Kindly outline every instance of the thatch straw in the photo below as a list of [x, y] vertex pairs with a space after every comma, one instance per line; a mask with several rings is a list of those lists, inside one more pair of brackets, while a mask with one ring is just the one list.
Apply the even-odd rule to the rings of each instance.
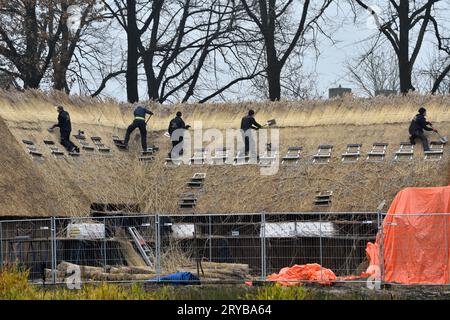
[[[153, 164], [142, 164], [137, 159], [140, 147], [139, 136], [136, 132], [130, 142], [131, 152], [122, 152], [114, 148], [111, 138], [112, 134], [125, 135], [116, 123], [128, 124], [129, 116], [119, 112], [120, 106], [112, 101], [104, 102], [83, 98], [56, 97], [34, 92], [1, 98], [0, 114], [7, 120], [8, 128], [0, 121], [0, 130], [5, 146], [0, 155], [3, 169], [0, 176], [2, 215], [63, 216], [87, 216], [91, 202], [141, 204], [142, 213], [180, 213], [177, 203], [179, 194], [186, 190], [186, 182], [196, 172], [207, 172], [205, 189], [199, 199], [196, 213], [213, 213], [315, 211], [313, 200], [317, 191], [334, 190], [331, 211], [345, 211], [374, 210], [382, 200], [392, 201], [396, 193], [404, 187], [448, 185], [448, 150], [441, 162], [424, 162], [421, 146], [417, 145], [415, 161], [395, 164], [391, 161], [400, 141], [407, 140], [409, 119], [414, 115], [417, 106], [427, 100], [430, 119], [443, 121], [436, 126], [444, 131], [450, 121], [446, 106], [450, 100], [446, 97], [439, 97], [377, 98], [373, 100], [337, 100], [307, 104], [307, 102], [284, 102], [277, 104], [264, 104], [252, 106], [262, 111], [257, 117], [261, 119], [276, 118], [281, 125], [302, 125], [306, 126], [280, 129], [281, 154], [285, 153], [289, 146], [303, 145], [305, 158], [300, 165], [292, 168], [280, 167], [278, 174], [271, 176], [261, 176], [258, 166], [183, 166], [174, 169], [163, 166], [171, 142], [163, 136], [164, 131], [149, 132], [149, 145], [154, 143], [162, 149]], [[46, 137], [58, 141], [57, 133], [50, 134], [45, 130], [56, 116], [51, 104], [62, 101], [72, 107], [74, 132], [81, 128], [89, 136], [101, 136], [112, 149], [113, 157], [83, 154], [80, 159], [57, 160], [53, 158], [41, 141]], [[233, 105], [199, 106], [190, 105], [180, 107], [190, 114], [205, 120], [206, 126], [222, 128], [235, 123], [246, 110], [247, 105]], [[387, 160], [381, 164], [369, 164], [362, 161], [357, 164], [341, 164], [340, 157], [348, 143], [363, 143], [362, 153], [369, 151], [373, 142], [389, 142]], [[312, 165], [305, 160], [317, 151], [317, 145], [325, 143], [334, 145], [332, 162], [325, 166]], [[32, 162], [21, 143], [22, 138], [37, 141], [46, 158], [42, 163]], [[218, 116], [234, 120], [227, 122], [214, 117], [215, 109]], [[165, 122], [169, 117], [169, 107], [160, 107], [166, 114]], [[96, 122], [102, 112], [106, 115]], [[22, 117], [30, 121], [24, 123]]]
[[[431, 121], [436, 123], [450, 121], [450, 115], [447, 111], [447, 107], [450, 103], [450, 96], [423, 96], [411, 93], [408, 97], [396, 96], [392, 97], [360, 98], [347, 97], [343, 99], [337, 99], [322, 101], [311, 100], [297, 101], [286, 101], [270, 103], [218, 104], [200, 105], [196, 104], [184, 105], [161, 105], [150, 102], [143, 103], [155, 112], [155, 116], [150, 122], [151, 127], [157, 130], [165, 130], [168, 126], [169, 121], [179, 109], [183, 111], [186, 122], [203, 121], [203, 128], [214, 128], [225, 129], [231, 127], [238, 127], [242, 117], [251, 108], [255, 109], [261, 122], [275, 118], [279, 127], [333, 125], [354, 125], [389, 124], [409, 122], [420, 106], [425, 105]], [[63, 104], [70, 113], [73, 121], [79, 124], [107, 126], [114, 128], [126, 128], [132, 119], [132, 106], [109, 100], [94, 99], [85, 97], [67, 96], [58, 92], [44, 93], [40, 91], [14, 92], [0, 92], [0, 116], [9, 121], [54, 122], [56, 117], [54, 105]]]

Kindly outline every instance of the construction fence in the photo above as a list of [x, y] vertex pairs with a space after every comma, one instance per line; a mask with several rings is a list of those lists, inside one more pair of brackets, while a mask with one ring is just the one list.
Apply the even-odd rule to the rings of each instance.
[[[78, 277], [81, 282], [107, 281], [112, 282], [170, 282], [195, 281], [191, 279], [170, 277], [177, 272], [189, 272], [203, 283], [240, 283], [271, 280], [270, 274], [279, 273], [281, 269], [295, 265], [318, 264], [321, 270], [330, 269], [336, 276], [336, 281], [366, 282], [368, 278], [360, 277], [369, 266], [366, 250], [368, 243], [377, 243], [380, 280], [388, 257], [383, 257], [383, 219], [386, 214], [380, 212], [340, 213], [311, 212], [299, 213], [218, 214], [136, 215], [106, 217], [58, 218], [0, 221], [0, 262], [3, 267], [12, 266], [30, 271], [30, 282], [51, 284], [66, 283], [69, 278]], [[443, 257], [448, 265], [449, 254]], [[313, 281], [323, 282], [320, 276]], [[447, 233], [447, 224], [441, 225]]]

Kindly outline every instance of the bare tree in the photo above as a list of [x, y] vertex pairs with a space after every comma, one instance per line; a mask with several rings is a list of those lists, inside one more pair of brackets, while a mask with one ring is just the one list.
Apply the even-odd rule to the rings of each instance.
[[370, 12], [376, 21], [379, 31], [388, 41], [397, 55], [400, 83], [400, 92], [405, 93], [416, 90], [412, 83], [412, 77], [414, 68], [419, 54], [422, 48], [427, 31], [434, 14], [433, 10], [435, 6], [440, 0], [415, 1], [403, 0], [396, 1], [392, 0], [386, 1], [384, 8], [387, 13], [387, 17], [383, 20], [366, 1], [358, 0], [352, 0], [351, 3], [355, 3], [360, 7]]
[[[123, 29], [127, 33], [127, 38], [126, 69], [125, 67], [127, 96], [128, 102], [133, 103], [139, 101], [138, 78], [139, 74], [139, 53], [138, 49], [140, 38], [145, 31], [151, 19], [151, 14], [146, 18], [142, 17], [142, 12], [146, 13], [145, 9], [148, 4], [148, 1], [125, 0], [127, 1], [116, 1], [102, 0], [105, 6]], [[123, 73], [122, 71], [116, 71], [106, 76], [103, 80], [107, 80]], [[146, 19], [141, 28], [138, 27], [138, 23], [142, 19]]]
[[93, 0], [80, 0], [74, 1], [60, 0], [60, 6], [62, 13], [62, 26], [61, 39], [57, 42], [55, 52], [52, 58], [53, 72], [53, 88], [57, 90], [64, 91], [70, 94], [70, 87], [67, 81], [68, 77], [67, 73], [76, 53], [77, 48], [83, 50], [87, 49], [79, 46], [88, 46], [88, 44], [83, 38], [85, 29], [89, 27], [94, 21], [101, 19], [101, 17], [95, 14], [94, 7], [97, 1]]
[[[287, 99], [296, 100], [311, 99], [318, 96], [317, 80], [317, 76], [314, 71], [307, 71], [304, 62], [305, 52], [295, 52], [288, 60], [280, 75], [280, 84], [281, 96]], [[264, 72], [252, 80], [254, 96], [265, 100], [270, 99], [268, 82], [269, 83], [266, 73]]]
[[420, 79], [420, 84], [423, 91], [427, 91], [433, 94], [450, 94], [450, 76], [448, 71], [450, 64], [450, 55], [440, 52], [433, 52], [428, 59], [424, 67], [419, 70]]
[[[95, 21], [99, 19], [94, 10], [96, 0], [24, 0], [6, 1], [0, 0], [0, 60], [7, 66], [6, 71], [12, 75], [21, 79], [25, 88], [39, 88], [44, 80], [53, 86], [57, 90], [63, 90], [69, 94], [71, 86], [68, 82], [68, 72], [73, 71], [70, 67], [73, 62], [81, 57], [76, 57], [76, 53], [85, 52], [89, 44], [83, 39], [85, 30]], [[73, 18], [75, 12], [77, 16]]]
[[0, 0], [0, 58], [5, 61], [9, 67], [6, 71], [11, 74], [18, 77], [23, 81], [25, 89], [30, 88], [39, 88], [41, 82], [49, 68], [62, 32], [64, 21], [62, 17], [63, 13], [56, 10], [58, 4], [56, 0]]
[[182, 102], [186, 102], [193, 96], [206, 61], [211, 54], [218, 51], [224, 44], [227, 36], [233, 29], [236, 8], [233, 0], [206, 0], [202, 1], [180, 0], [170, 3], [163, 0], [157, 0], [153, 2], [151, 11], [152, 15], [151, 25], [148, 31], [150, 39], [146, 45], [140, 40], [139, 49], [142, 57], [147, 80], [147, 86], [149, 98], [156, 101], [163, 102], [181, 90], [185, 93], [180, 98]]
[[[435, 60], [434, 60], [430, 71], [434, 77], [434, 82], [431, 91], [432, 94], [439, 92], [439, 91], [449, 93], [448, 86], [450, 71], [450, 39], [449, 30], [444, 30], [442, 24], [438, 23], [436, 17], [431, 17], [431, 21], [433, 25], [437, 47], [440, 53]], [[449, 11], [445, 11], [444, 13], [445, 19], [447, 16]], [[442, 90], [441, 85], [446, 89]], [[445, 32], [448, 35], [444, 35]]]
[[[239, 22], [243, 14], [243, 8], [236, 5], [235, 0], [182, 0], [168, 1], [164, 0], [146, 1], [104, 1], [109, 11], [127, 33], [128, 48], [127, 59], [127, 77], [128, 97], [135, 97], [135, 87], [137, 87], [137, 68], [141, 63], [146, 79], [148, 98], [160, 102], [185, 102], [194, 99], [204, 102], [219, 96], [237, 83], [251, 79], [261, 71], [253, 66], [255, 62], [243, 64], [239, 57], [242, 53], [245, 57], [244, 44], [251, 42], [242, 35], [243, 31], [239, 27]], [[224, 71], [227, 84], [217, 80], [223, 75]], [[139, 57], [138, 61], [135, 54], [136, 49]], [[224, 66], [230, 67], [225, 72]]]
[[364, 50], [364, 54], [346, 63], [346, 67], [351, 82], [357, 86], [363, 93], [370, 97], [375, 96], [377, 92], [386, 90], [398, 92], [400, 88], [399, 77], [399, 72], [396, 62], [397, 56], [388, 49], [385, 49], [376, 45], [376, 42], [375, 44]]
[[[279, 1], [275, 0], [256, 0], [251, 2], [247, 0], [241, 0], [246, 12], [263, 36], [263, 44], [265, 49], [266, 59], [266, 74], [269, 90], [269, 99], [273, 101], [281, 99], [281, 73], [289, 58], [297, 46], [301, 45], [305, 45], [306, 34], [314, 30], [322, 30], [318, 23], [325, 11], [333, 1], [329, 0], [319, 1], [319, 5], [316, 8], [309, 0], [305, 0], [301, 10], [294, 9], [295, 2], [292, 0]], [[292, 19], [291, 11], [300, 13], [297, 25], [293, 28], [286, 26], [286, 23]]]
[[81, 39], [75, 50], [72, 61], [68, 69], [68, 82], [70, 79], [69, 87], [78, 87], [80, 95], [89, 95], [93, 97], [99, 96], [106, 87], [107, 83], [114, 80], [121, 82], [121, 76], [126, 74], [126, 59], [122, 49], [116, 38], [118, 33], [111, 25], [111, 20], [105, 22], [101, 21], [93, 24], [89, 24], [83, 31]]

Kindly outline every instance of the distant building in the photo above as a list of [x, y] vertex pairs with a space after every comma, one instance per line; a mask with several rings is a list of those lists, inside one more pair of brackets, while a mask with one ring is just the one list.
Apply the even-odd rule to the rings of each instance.
[[340, 84], [338, 88], [330, 88], [329, 91], [329, 97], [330, 99], [338, 97], [342, 97], [341, 98], [346, 94], [350, 94], [352, 93], [352, 89], [350, 88], [343, 88]]
[[397, 91], [395, 90], [376, 90], [375, 92], [375, 96], [388, 96], [397, 95]]

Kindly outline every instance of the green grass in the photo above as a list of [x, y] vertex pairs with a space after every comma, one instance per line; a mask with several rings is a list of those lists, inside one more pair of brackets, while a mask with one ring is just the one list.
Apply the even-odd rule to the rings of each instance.
[[[0, 273], [0, 300], [343, 300], [404, 299], [405, 295], [398, 291], [391, 292], [385, 291], [378, 292], [358, 287], [351, 288], [347, 287], [298, 286], [284, 287], [277, 285], [268, 285], [253, 287], [242, 285], [212, 285], [190, 286], [164, 286], [152, 284], [111, 284], [107, 283], [95, 284], [84, 284], [80, 290], [70, 290], [63, 286], [45, 286], [30, 284], [28, 280], [29, 275], [28, 271], [12, 270], [5, 270]], [[411, 294], [406, 298], [411, 298]]]

